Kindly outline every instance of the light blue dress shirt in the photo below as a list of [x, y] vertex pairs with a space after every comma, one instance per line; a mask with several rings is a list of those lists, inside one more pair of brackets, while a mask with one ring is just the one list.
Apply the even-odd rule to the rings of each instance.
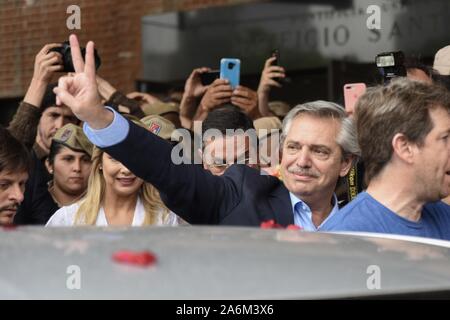
[[294, 224], [301, 227], [306, 231], [320, 231], [321, 229], [332, 216], [336, 214], [339, 210], [337, 198], [335, 194], [333, 194], [333, 198], [334, 204], [333, 208], [328, 216], [321, 224], [317, 229], [312, 220], [312, 212], [308, 205], [290, 192], [289, 193], [294, 214]]
[[129, 123], [125, 118], [110, 107], [105, 107], [114, 113], [114, 118], [112, 123], [108, 126], [102, 129], [97, 130], [90, 127], [85, 122], [83, 126], [83, 130], [88, 139], [95, 145], [101, 148], [108, 147], [117, 144], [121, 142], [127, 137], [129, 130]]

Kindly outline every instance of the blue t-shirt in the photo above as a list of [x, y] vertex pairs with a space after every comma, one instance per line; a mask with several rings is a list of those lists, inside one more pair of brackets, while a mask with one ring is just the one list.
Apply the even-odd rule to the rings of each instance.
[[441, 201], [426, 204], [423, 209], [420, 220], [415, 222], [406, 219], [396, 214], [376, 200], [366, 192], [362, 192], [352, 201], [340, 210], [339, 214], [335, 215], [332, 219], [322, 231], [357, 231], [405, 235], [450, 240], [450, 206]]

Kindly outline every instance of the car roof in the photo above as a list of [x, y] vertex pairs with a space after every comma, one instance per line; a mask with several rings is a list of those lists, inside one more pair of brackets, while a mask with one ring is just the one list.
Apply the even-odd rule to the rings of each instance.
[[[265, 230], [257, 228], [231, 227], [186, 226], [182, 227], [139, 227], [117, 228], [81, 227], [63, 228], [22, 227], [14, 229], [0, 229], [0, 299], [117, 299], [304, 299], [370, 297], [397, 294], [450, 290], [450, 248], [446, 246], [366, 234], [360, 235], [305, 232], [293, 230]], [[112, 255], [119, 250], [149, 251], [157, 256], [156, 265], [146, 267], [122, 264], [113, 261]], [[79, 267], [81, 290], [69, 290], [67, 282], [72, 274], [71, 266]], [[378, 276], [378, 287], [374, 283], [374, 276]]]

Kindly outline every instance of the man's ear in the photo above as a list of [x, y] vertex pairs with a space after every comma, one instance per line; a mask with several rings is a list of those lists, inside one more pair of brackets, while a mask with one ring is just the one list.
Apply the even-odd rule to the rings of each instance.
[[345, 157], [344, 158], [341, 163], [341, 166], [339, 176], [342, 177], [346, 176], [351, 168], [353, 163], [356, 158], [354, 155], [349, 155]]
[[50, 163], [48, 158], [46, 158], [45, 162], [45, 166], [47, 170], [50, 174], [53, 174], [53, 167]]
[[405, 135], [401, 133], [396, 133], [392, 139], [393, 156], [394, 156], [399, 159], [408, 163], [413, 163], [414, 149], [416, 146], [409, 141]]

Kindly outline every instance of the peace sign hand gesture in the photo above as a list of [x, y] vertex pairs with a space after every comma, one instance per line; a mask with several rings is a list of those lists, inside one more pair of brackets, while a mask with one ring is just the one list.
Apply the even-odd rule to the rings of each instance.
[[74, 76], [67, 76], [59, 78], [58, 86], [54, 90], [57, 97], [57, 105], [63, 104], [68, 106], [77, 117], [79, 119], [88, 123], [89, 126], [94, 129], [100, 129], [108, 126], [113, 120], [113, 113], [104, 108], [97, 88], [95, 62], [94, 55], [94, 43], [89, 41], [86, 48], [86, 52], [85, 61], [83, 60], [78, 40], [75, 35], [69, 36], [71, 51], [75, 72]]

